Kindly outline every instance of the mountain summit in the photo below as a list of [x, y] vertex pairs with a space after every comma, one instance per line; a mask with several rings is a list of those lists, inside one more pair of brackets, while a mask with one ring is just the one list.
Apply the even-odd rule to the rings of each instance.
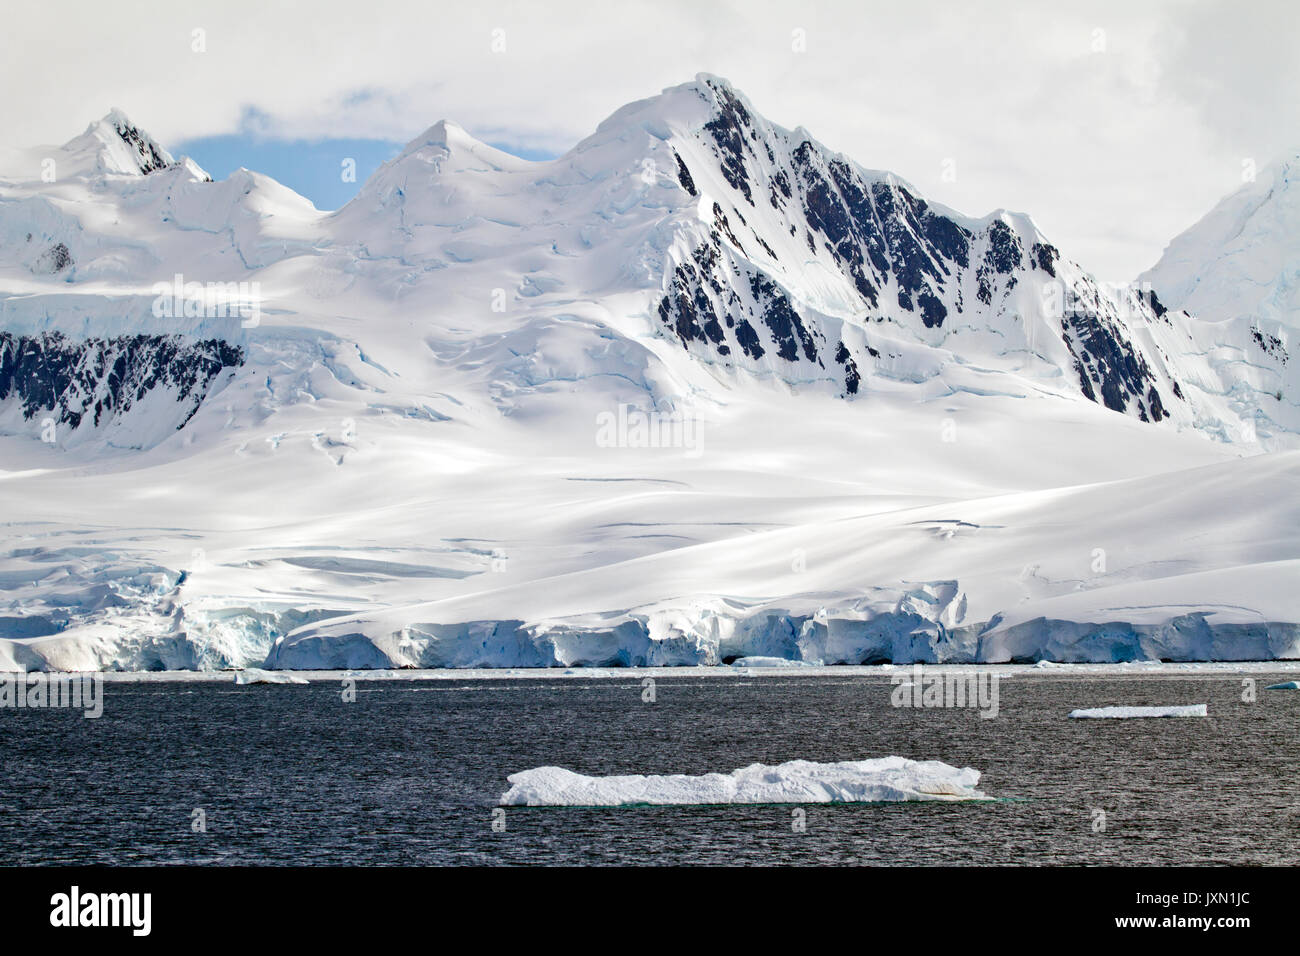
[[1223, 320], [1244, 316], [1259, 324], [1300, 328], [1300, 255], [1295, 238], [1300, 229], [1300, 149], [1270, 165], [1213, 208], [1206, 216], [1171, 241], [1160, 261], [1140, 278], [1153, 284], [1169, 304], [1208, 319]]
[[61, 153], [74, 159], [74, 166], [67, 171], [81, 175], [102, 174], [136, 175], [143, 176], [184, 165], [191, 172], [204, 179], [211, 178], [187, 158], [178, 161], [145, 131], [135, 125], [123, 111], [113, 108], [105, 117], [89, 125], [84, 133], [63, 145]]

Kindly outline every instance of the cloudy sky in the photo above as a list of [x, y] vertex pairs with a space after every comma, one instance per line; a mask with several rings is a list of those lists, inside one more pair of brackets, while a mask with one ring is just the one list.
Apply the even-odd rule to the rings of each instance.
[[356, 157], [362, 175], [439, 118], [454, 119], [478, 137], [534, 158], [563, 153], [619, 106], [706, 71], [729, 77], [771, 121], [799, 126], [866, 166], [897, 171], [930, 198], [976, 216], [1000, 207], [1029, 212], [1063, 251], [1107, 280], [1126, 280], [1155, 262], [1166, 242], [1239, 185], [1249, 162], [1262, 166], [1300, 144], [1300, 5], [1288, 0], [1222, 3], [1205, 0], [1121, 0], [1117, 2], [770, 2], [706, 0], [639, 2], [445, 2], [325, 0], [304, 4], [233, 0], [211, 3], [76, 0], [8, 8], [0, 41], [3, 146], [63, 142], [116, 105], [175, 152], [188, 151], [220, 177], [241, 164], [275, 176], [329, 209], [356, 188], [339, 180], [340, 156]]

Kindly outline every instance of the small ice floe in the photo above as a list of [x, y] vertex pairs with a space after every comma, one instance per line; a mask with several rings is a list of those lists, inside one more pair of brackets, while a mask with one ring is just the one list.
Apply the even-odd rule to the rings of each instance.
[[583, 775], [557, 767], [542, 767], [509, 775], [510, 789], [499, 798], [502, 805], [531, 806], [592, 806], [754, 804], [913, 801], [951, 801], [989, 799], [975, 788], [981, 772], [970, 768], [956, 768], [938, 761], [916, 761], [896, 756], [873, 759], [828, 763], [797, 760], [775, 765], [754, 764], [728, 773], [711, 773], [700, 775], [624, 775], [597, 777]]
[[281, 671], [270, 671], [253, 668], [247, 668], [235, 674], [234, 683], [238, 685], [271, 684], [309, 684], [307, 680], [294, 674]]
[[731, 666], [739, 668], [748, 667], [807, 667], [818, 666], [820, 662], [812, 662], [788, 659], [770, 656], [751, 656], [737, 658], [732, 662]]
[[1300, 681], [1289, 681], [1267, 686], [1265, 690], [1296, 690], [1300, 689]]
[[1076, 709], [1068, 714], [1068, 718], [1108, 718], [1119, 719], [1181, 717], [1207, 717], [1208, 712], [1206, 703], [1195, 705], [1167, 706], [1115, 706], [1087, 709]]

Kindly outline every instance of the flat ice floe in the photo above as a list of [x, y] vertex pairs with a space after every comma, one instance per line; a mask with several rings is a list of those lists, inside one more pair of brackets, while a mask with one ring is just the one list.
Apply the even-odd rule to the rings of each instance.
[[1171, 706], [1115, 706], [1087, 709], [1077, 709], [1069, 713], [1069, 718], [1109, 718], [1120, 719], [1143, 718], [1184, 717], [1207, 717], [1208, 713], [1206, 703], [1195, 705]]
[[556, 767], [540, 767], [508, 776], [511, 787], [499, 800], [502, 805], [531, 806], [598, 806], [880, 802], [988, 799], [975, 788], [981, 772], [970, 768], [959, 769], [938, 761], [916, 761], [896, 756], [873, 759], [827, 763], [797, 760], [775, 765], [754, 764], [729, 773], [646, 775], [587, 776]]

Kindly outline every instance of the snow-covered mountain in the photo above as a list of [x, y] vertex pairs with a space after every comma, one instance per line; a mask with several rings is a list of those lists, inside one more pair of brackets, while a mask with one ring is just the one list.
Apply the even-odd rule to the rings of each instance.
[[1235, 409], [1247, 430], [1270, 436], [1300, 430], [1300, 364], [1290, 360], [1295, 351], [1293, 336], [1300, 327], [1300, 216], [1300, 155], [1300, 151], [1275, 162], [1218, 204], [1203, 219], [1172, 240], [1158, 263], [1140, 277], [1141, 286], [1154, 290], [1165, 304], [1195, 316], [1178, 322], [1180, 334], [1169, 346], [1184, 369], [1184, 375]]
[[1278, 657], [1300, 655], [1300, 606], [1280, 582], [1300, 568], [1292, 497], [1300, 422], [1283, 390], [1291, 372], [1285, 341], [1260, 338], [1265, 354], [1235, 353], [1214, 322], [1168, 308], [1163, 285], [1107, 288], [1051, 244], [1025, 215], [1000, 211], [975, 219], [927, 201], [896, 175], [864, 169], [805, 134], [771, 125], [726, 81], [707, 75], [616, 112], [566, 155], [547, 163], [518, 160], [441, 121], [383, 166], [344, 209], [326, 214], [271, 179], [243, 170], [220, 182], [170, 154], [117, 111], [65, 146], [0, 154], [0, 426], [7, 522], [0, 551], [0, 667], [424, 666], [709, 663], [755, 654], [833, 661]]
[[878, 378], [924, 382], [950, 366], [978, 361], [989, 372], [1010, 372], [1143, 419], [1192, 421], [1161, 358], [1135, 336], [1129, 325], [1157, 320], [1147, 303], [1109, 297], [1041, 235], [1028, 217], [1003, 211], [975, 220], [929, 203], [893, 174], [869, 171], [825, 149], [802, 130], [786, 131], [767, 122], [721, 79], [706, 77], [618, 111], [565, 157], [553, 163], [526, 163], [474, 141], [459, 127], [440, 122], [380, 171], [337, 219], [355, 254], [393, 260], [404, 270], [451, 269], [474, 278], [462, 284], [482, 303], [489, 268], [499, 269], [511, 301], [527, 300], [534, 313], [582, 294], [638, 295], [635, 334], [665, 336], [724, 383], [756, 378], [854, 396]]
[[1261, 170], [1186, 231], [1174, 238], [1155, 267], [1141, 277], [1156, 286], [1167, 304], [1215, 322], [1242, 317], [1264, 324], [1300, 327], [1300, 251], [1295, 238], [1300, 227], [1300, 149]]

